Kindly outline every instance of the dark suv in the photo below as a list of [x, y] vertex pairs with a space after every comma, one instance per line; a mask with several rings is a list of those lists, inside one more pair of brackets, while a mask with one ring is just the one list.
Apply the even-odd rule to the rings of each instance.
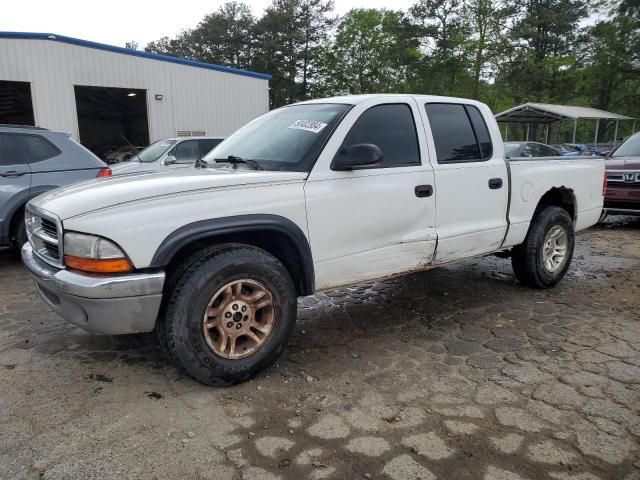
[[605, 161], [607, 178], [607, 188], [604, 203], [605, 214], [620, 215], [640, 215], [640, 131], [628, 138], [613, 151]]
[[50, 131], [42, 128], [26, 126], [0, 125], [0, 246], [21, 245], [27, 240], [24, 224], [24, 205], [32, 198], [46, 191], [68, 184], [97, 177], [112, 175], [110, 169], [97, 157], [84, 147], [70, 138], [68, 134]]

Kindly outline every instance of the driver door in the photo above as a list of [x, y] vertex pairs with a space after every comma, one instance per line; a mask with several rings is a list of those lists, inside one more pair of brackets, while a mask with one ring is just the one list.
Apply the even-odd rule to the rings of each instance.
[[[428, 160], [427, 144], [416, 103], [409, 97], [396, 96], [388, 98], [367, 100], [352, 108], [332, 135], [310, 174], [305, 186], [308, 228], [313, 252], [317, 289], [322, 290], [422, 268], [432, 260], [436, 242], [434, 196], [428, 192], [433, 192], [434, 178], [433, 170]], [[355, 144], [376, 144], [383, 152], [382, 164], [360, 170], [332, 171], [331, 162], [341, 147]]]

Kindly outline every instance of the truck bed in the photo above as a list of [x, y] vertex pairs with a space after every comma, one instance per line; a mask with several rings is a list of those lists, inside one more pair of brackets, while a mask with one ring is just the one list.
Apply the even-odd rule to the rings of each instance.
[[572, 196], [575, 204], [574, 220], [576, 232], [596, 223], [602, 211], [603, 205], [603, 198], [601, 194], [604, 178], [604, 159], [600, 157], [563, 157], [515, 157], [507, 159], [507, 168], [511, 187], [507, 215], [509, 227], [502, 247], [509, 247], [520, 244], [524, 240], [539, 199], [551, 189], [568, 190]]

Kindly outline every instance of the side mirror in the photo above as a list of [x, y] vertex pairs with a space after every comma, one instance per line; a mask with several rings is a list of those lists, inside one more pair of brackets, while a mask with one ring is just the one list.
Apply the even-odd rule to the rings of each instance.
[[175, 164], [177, 161], [176, 157], [170, 155], [166, 157], [164, 162], [165, 164], [166, 165]]
[[370, 168], [381, 164], [383, 159], [383, 153], [377, 145], [373, 144], [355, 144], [350, 146], [343, 146], [334, 158], [331, 165], [331, 169], [335, 171], [346, 171]]

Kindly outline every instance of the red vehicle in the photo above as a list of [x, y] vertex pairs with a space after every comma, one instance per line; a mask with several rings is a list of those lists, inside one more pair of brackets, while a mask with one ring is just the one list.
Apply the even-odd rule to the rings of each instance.
[[604, 210], [603, 215], [640, 215], [640, 131], [628, 138], [612, 152], [606, 160], [606, 170], [607, 186], [604, 203]]

